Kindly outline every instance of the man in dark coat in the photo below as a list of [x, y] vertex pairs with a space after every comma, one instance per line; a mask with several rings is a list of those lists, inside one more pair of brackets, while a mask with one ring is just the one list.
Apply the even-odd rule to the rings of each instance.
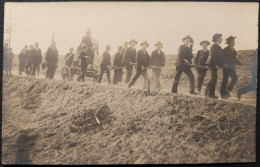
[[19, 59], [19, 75], [22, 75], [22, 72], [24, 72], [26, 61], [27, 56], [28, 52], [28, 47], [26, 44], [25, 46], [20, 53], [18, 57]]
[[57, 50], [55, 41], [52, 41], [50, 46], [47, 51], [45, 59], [45, 61], [47, 65], [46, 78], [53, 79], [53, 77], [54, 77], [58, 62], [58, 50]]
[[82, 82], [85, 82], [85, 77], [87, 72], [87, 68], [90, 63], [91, 65], [91, 58], [88, 54], [88, 46], [87, 44], [83, 44], [82, 47], [82, 49], [80, 53], [79, 52], [79, 57], [77, 57], [81, 60], [80, 61], [81, 74], [77, 80], [78, 81], [80, 82], [82, 79]]
[[42, 54], [41, 49], [38, 48], [39, 44], [37, 41], [35, 44], [35, 48], [31, 51], [30, 56], [30, 60], [32, 64], [32, 73], [31, 75], [35, 76], [37, 68], [39, 67], [42, 62]]
[[257, 88], [257, 79], [258, 63], [258, 49], [256, 49], [255, 54], [255, 56], [253, 66], [251, 70], [252, 76], [251, 83], [244, 87], [238, 90], [237, 95], [238, 100], [240, 100], [240, 99], [242, 95], [254, 90]]
[[192, 57], [193, 59], [192, 50], [193, 42], [192, 38], [188, 35], [183, 38], [183, 42], [184, 44], [179, 47], [177, 60], [176, 61], [176, 75], [175, 75], [171, 93], [177, 93], [177, 89], [179, 82], [181, 76], [183, 72], [186, 74], [189, 80], [190, 84], [190, 94], [196, 94], [194, 90], [194, 76], [189, 65], [192, 64]]
[[114, 75], [113, 82], [115, 85], [119, 84], [117, 83], [122, 81], [123, 71], [122, 65], [123, 55], [123, 47], [121, 46], [119, 46], [118, 51], [115, 55], [114, 58]]
[[89, 28], [86, 32], [86, 35], [82, 37], [81, 43], [80, 44], [77, 49], [78, 52], [80, 52], [82, 48], [82, 45], [85, 44], [88, 46], [88, 52], [90, 52], [93, 46], [92, 37], [91, 36], [91, 32]]
[[65, 65], [69, 66], [70, 68], [73, 62], [74, 58], [73, 48], [71, 47], [69, 51], [70, 52], [66, 54], [65, 59]]
[[[220, 90], [221, 98], [227, 98], [230, 96], [229, 91], [232, 91], [234, 86], [236, 83], [238, 79], [236, 72], [235, 65], [238, 65], [243, 66], [237, 58], [237, 54], [234, 48], [235, 43], [235, 39], [236, 37], [231, 36], [226, 39], [226, 44], [228, 44], [228, 46], [227, 47], [223, 49], [223, 65], [224, 63], [227, 67], [222, 69], [223, 71], [223, 76], [221, 88]], [[230, 82], [228, 86], [227, 87], [229, 77], [231, 77], [232, 81]]]
[[157, 41], [155, 45], [156, 49], [151, 54], [151, 58], [150, 63], [152, 70], [152, 74], [151, 83], [153, 84], [155, 89], [159, 89], [161, 88], [160, 79], [161, 72], [161, 68], [165, 66], [165, 53], [160, 49], [163, 48], [162, 43], [159, 41]]
[[108, 68], [109, 65], [111, 65], [110, 58], [110, 53], [109, 53], [111, 49], [111, 46], [109, 45], [106, 46], [106, 50], [103, 54], [103, 56], [100, 66], [100, 73], [98, 77], [98, 83], [101, 83], [104, 72], [106, 72], [108, 83], [109, 84], [111, 83], [110, 74], [110, 70]]
[[213, 40], [214, 44], [212, 44], [210, 48], [209, 57], [206, 63], [206, 64], [209, 68], [211, 78], [207, 84], [205, 92], [205, 96], [207, 96], [211, 98], [217, 98], [219, 97], [215, 96], [215, 89], [218, 77], [217, 72], [218, 69], [223, 67], [223, 56], [222, 49], [220, 45], [222, 41], [222, 34], [220, 34], [216, 33], [215, 35], [214, 33]]
[[128, 47], [125, 51], [125, 53], [123, 59], [123, 64], [126, 68], [126, 72], [127, 74], [125, 82], [127, 84], [130, 80], [132, 75], [133, 67], [133, 63], [136, 63], [136, 49], [134, 48], [137, 43], [138, 42], [133, 39], [129, 42], [130, 47]]
[[[198, 51], [194, 61], [195, 65], [198, 65], [204, 67], [206, 66], [206, 64], [209, 54], [209, 50], [207, 48], [209, 44], [210, 46], [210, 42], [209, 42], [206, 40], [203, 41], [202, 42], [201, 40], [200, 45], [204, 48]], [[199, 92], [201, 92], [201, 88], [203, 84], [203, 82], [207, 72], [207, 69], [199, 68], [197, 67], [196, 69], [198, 73], [197, 86], [198, 93]]]
[[25, 67], [26, 73], [27, 75], [31, 75], [32, 71], [32, 67], [31, 56], [32, 51], [34, 48], [34, 46], [32, 45], [30, 45], [30, 49], [27, 50], [27, 53]]
[[145, 41], [141, 43], [141, 45], [142, 49], [137, 52], [137, 60], [136, 74], [129, 84], [128, 83], [128, 88], [132, 88], [130, 87], [133, 86], [138, 78], [142, 75], [144, 80], [143, 87], [143, 89], [147, 89], [147, 69], [150, 65], [150, 57], [146, 49], [149, 47], [149, 43], [148, 45], [147, 41]]

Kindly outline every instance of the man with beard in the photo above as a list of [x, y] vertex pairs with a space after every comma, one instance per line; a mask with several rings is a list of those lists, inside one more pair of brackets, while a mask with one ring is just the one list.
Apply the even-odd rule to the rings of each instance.
[[110, 53], [109, 53], [111, 49], [111, 46], [109, 45], [106, 46], [106, 50], [103, 54], [103, 56], [100, 66], [100, 70], [101, 68], [100, 73], [98, 79], [98, 83], [101, 83], [104, 72], [106, 72], [107, 77], [108, 81], [108, 85], [109, 84], [111, 83], [110, 74], [110, 69], [109, 71], [108, 67], [111, 63], [110, 62]]
[[117, 83], [122, 81], [123, 71], [122, 67], [123, 53], [123, 47], [121, 46], [119, 46], [118, 51], [115, 55], [114, 58], [114, 65], [115, 69], [114, 70], [114, 75], [113, 82], [115, 85], [119, 84]]
[[137, 63], [136, 74], [129, 84], [128, 83], [128, 88], [132, 88], [130, 87], [133, 86], [139, 77], [142, 75], [144, 80], [143, 87], [143, 89], [147, 89], [147, 80], [148, 78], [147, 73], [147, 69], [150, 65], [150, 57], [146, 49], [150, 46], [149, 45], [147, 41], [145, 41], [141, 43], [141, 51], [140, 49], [137, 53]]
[[132, 75], [133, 67], [133, 63], [136, 63], [136, 49], [134, 48], [137, 43], [138, 42], [133, 39], [129, 42], [130, 47], [128, 47], [125, 51], [125, 53], [123, 59], [123, 64], [126, 68], [127, 75], [126, 78], [125, 83], [127, 84], [130, 80]]
[[34, 76], [36, 75], [36, 71], [38, 67], [42, 62], [42, 54], [41, 49], [37, 48], [39, 47], [39, 43], [37, 41], [35, 44], [35, 48], [33, 49], [32, 50], [30, 54], [30, 60], [32, 64], [32, 74], [30, 75]]
[[[237, 58], [237, 54], [234, 48], [235, 44], [235, 39], [236, 37], [231, 36], [226, 39], [226, 44], [228, 44], [228, 46], [227, 47], [223, 49], [223, 65], [224, 63], [227, 67], [222, 69], [223, 71], [223, 76], [221, 88], [220, 92], [221, 96], [221, 98], [226, 98], [230, 97], [230, 96], [229, 92], [233, 90], [233, 88], [236, 83], [238, 79], [236, 72], [235, 66], [237, 65], [242, 66], [242, 65], [238, 59]], [[227, 86], [229, 76], [232, 79], [228, 86]]]
[[28, 53], [28, 47], [26, 44], [25, 46], [22, 50], [18, 57], [19, 59], [19, 75], [22, 75], [22, 72], [24, 72], [25, 64], [26, 64], [26, 60]]
[[48, 49], [46, 53], [45, 61], [47, 66], [46, 77], [46, 78], [53, 79], [53, 77], [54, 77], [58, 62], [58, 51], [56, 47], [56, 42], [54, 41], [52, 41], [51, 44]]
[[161, 72], [161, 68], [165, 66], [165, 55], [161, 48], [163, 48], [162, 43], [159, 41], [157, 41], [155, 45], [156, 49], [156, 50], [153, 51], [151, 55], [151, 62], [150, 62], [152, 70], [152, 75], [151, 82], [153, 83], [154, 87], [154, 88], [159, 90], [161, 88], [160, 79]]

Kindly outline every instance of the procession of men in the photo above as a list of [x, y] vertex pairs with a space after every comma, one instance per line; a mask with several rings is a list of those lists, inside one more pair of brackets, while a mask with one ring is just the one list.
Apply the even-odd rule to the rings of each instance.
[[[237, 54], [234, 48], [235, 44], [235, 37], [231, 36], [226, 39], [227, 48], [222, 49], [220, 45], [222, 42], [222, 34], [215, 33], [212, 38], [212, 45], [207, 39], [200, 42], [202, 49], [198, 51], [195, 57], [193, 55], [193, 48], [194, 40], [188, 35], [182, 39], [182, 44], [179, 46], [177, 58], [175, 63], [176, 71], [171, 91], [174, 94], [178, 93], [178, 87], [181, 76], [184, 72], [189, 80], [189, 93], [193, 95], [198, 95], [201, 91], [205, 76], [209, 73], [210, 78], [206, 85], [204, 95], [211, 98], [219, 98], [215, 94], [215, 90], [218, 77], [218, 70], [222, 69], [223, 74], [220, 95], [221, 98], [229, 98], [232, 91], [238, 79], [236, 72], [236, 65], [243, 66], [237, 58]], [[150, 55], [147, 50], [149, 44], [146, 40], [140, 43], [141, 49], [137, 51], [135, 48], [138, 43], [134, 38], [129, 41], [125, 41], [123, 46], [119, 46], [112, 62], [111, 59], [111, 46], [107, 45], [101, 59], [99, 74], [97, 78], [97, 83], [101, 84], [104, 74], [106, 74], [108, 84], [118, 85], [121, 81], [125, 83], [128, 88], [132, 87], [141, 75], [143, 79], [143, 89], [148, 89], [148, 69], [152, 69], [151, 84], [152, 88], [159, 91], [162, 87], [160, 80], [161, 72], [165, 65], [165, 55], [161, 41], [157, 41], [154, 45], [154, 49]], [[55, 74], [56, 68], [58, 67], [59, 55], [58, 51], [56, 47], [56, 43], [53, 39], [47, 51], [43, 64], [43, 56], [38, 42], [30, 46], [30, 50], [26, 44], [17, 58], [19, 58], [19, 74], [25, 73], [32, 76], [39, 75], [40, 67], [43, 69], [47, 68], [45, 77], [49, 79], [53, 79]], [[72, 67], [75, 60], [79, 62], [79, 68], [81, 72], [76, 81], [84, 82], [89, 68], [93, 69], [94, 56], [99, 52], [97, 42], [93, 42], [91, 35], [91, 31], [87, 30], [85, 35], [82, 39], [80, 44], [77, 48], [75, 53], [71, 47], [65, 57], [65, 65]], [[7, 75], [11, 74], [13, 54], [12, 49], [5, 45], [4, 48], [4, 71]], [[256, 75], [254, 69], [251, 76], [253, 76], [252, 83], [246, 87], [239, 90], [236, 98], [240, 99], [241, 95], [255, 89], [256, 85]], [[191, 68], [195, 67], [197, 72], [197, 84], [195, 87], [195, 78]], [[110, 70], [114, 69], [114, 79], [110, 78]], [[126, 72], [126, 80], [122, 81], [123, 73], [124, 68]], [[257, 68], [257, 55], [256, 57], [253, 69]], [[231, 82], [227, 83], [230, 76]], [[132, 74], [135, 68], [136, 73]]]

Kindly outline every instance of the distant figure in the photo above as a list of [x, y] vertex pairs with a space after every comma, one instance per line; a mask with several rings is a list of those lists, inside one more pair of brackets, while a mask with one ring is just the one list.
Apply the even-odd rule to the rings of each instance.
[[218, 69], [223, 67], [223, 56], [222, 49], [220, 45], [222, 41], [222, 34], [219, 34], [217, 33], [213, 35], [213, 40], [214, 44], [212, 44], [210, 48], [209, 57], [206, 63], [206, 64], [209, 68], [210, 73], [211, 77], [208, 83], [207, 84], [205, 91], [205, 96], [207, 96], [211, 98], [218, 98], [218, 96], [215, 96], [215, 89], [218, 77], [217, 72]]
[[150, 65], [150, 57], [146, 49], [150, 46], [149, 45], [147, 41], [145, 41], [141, 43], [141, 51], [140, 49], [137, 53], [137, 64], [136, 73], [134, 77], [128, 85], [128, 88], [132, 88], [130, 87], [133, 86], [139, 77], [142, 75], [144, 80], [143, 85], [143, 89], [147, 89], [147, 80], [148, 78], [147, 73], [147, 69]]
[[125, 41], [124, 43], [124, 47], [122, 51], [124, 57], [125, 52], [128, 47], [128, 43], [129, 45], [128, 41]]
[[48, 49], [46, 53], [45, 61], [47, 66], [46, 77], [46, 78], [53, 79], [53, 78], [55, 74], [56, 69], [58, 65], [58, 51], [56, 47], [56, 42], [54, 41], [52, 41], [51, 44]]
[[12, 75], [11, 70], [12, 72], [12, 67], [14, 55], [12, 51], [12, 48], [9, 48], [8, 59], [8, 75]]
[[28, 47], [26, 44], [25, 46], [20, 53], [18, 57], [19, 59], [19, 75], [22, 75], [22, 72], [24, 72], [26, 61], [28, 53]]
[[102, 61], [100, 65], [100, 70], [101, 68], [100, 73], [98, 79], [98, 83], [101, 83], [104, 72], [106, 72], [107, 77], [108, 81], [108, 85], [109, 84], [111, 83], [110, 74], [110, 69], [109, 71], [108, 67], [111, 63], [110, 62], [110, 53], [109, 53], [111, 49], [111, 46], [109, 45], [106, 46], [106, 50], [103, 54], [103, 56]]
[[31, 55], [32, 51], [34, 48], [34, 46], [32, 45], [30, 45], [30, 49], [27, 50], [27, 54], [25, 66], [26, 74], [28, 75], [32, 73], [32, 68]]
[[165, 66], [165, 53], [161, 50], [163, 47], [162, 43], [159, 41], [157, 41], [155, 45], [156, 49], [151, 54], [151, 58], [150, 62], [152, 69], [152, 75], [151, 82], [154, 86], [154, 88], [159, 90], [161, 88], [160, 79], [161, 72], [161, 68]]
[[79, 54], [78, 60], [79, 58], [80, 60], [80, 62], [81, 74], [77, 80], [78, 81], [80, 82], [82, 79], [82, 82], [85, 82], [85, 78], [87, 70], [88, 65], [91, 64], [91, 58], [88, 54], [88, 46], [87, 44], [83, 44], [82, 47], [82, 49], [80, 53]]
[[133, 63], [136, 63], [136, 51], [135, 46], [137, 43], [138, 42], [133, 39], [129, 42], [130, 47], [128, 47], [125, 51], [125, 53], [123, 59], [123, 64], [126, 68], [127, 75], [126, 78], [125, 82], [126, 84], [129, 83], [130, 80], [132, 75], [133, 67]]
[[88, 52], [91, 52], [91, 50], [93, 46], [92, 37], [91, 36], [91, 32], [89, 28], [86, 32], [86, 35], [83, 36], [80, 44], [77, 49], [78, 52], [80, 52], [82, 48], [82, 45], [85, 44], [88, 46]]
[[[204, 40], [200, 42], [200, 44], [202, 47], [202, 49], [198, 51], [194, 61], [195, 65], [198, 65], [204, 67], [206, 66], [206, 63], [209, 56], [209, 50], [207, 48], [210, 44], [210, 42], [206, 40]], [[203, 84], [203, 82], [207, 72], [207, 69], [200, 68], [196, 67], [197, 73], [198, 73], [197, 84], [197, 91], [200, 92], [201, 92], [201, 88]]]
[[123, 47], [121, 46], [118, 47], [118, 52], [115, 54], [114, 59], [114, 63], [113, 65], [115, 66], [114, 73], [113, 84], [117, 85], [119, 81], [120, 82], [122, 81], [123, 71], [122, 66], [123, 68], [122, 64], [123, 56]]
[[257, 79], [258, 63], [258, 49], [256, 49], [255, 54], [255, 56], [253, 66], [251, 71], [252, 75], [251, 83], [248, 85], [238, 90], [237, 95], [238, 100], [240, 100], [240, 99], [242, 95], [254, 90], [257, 88]]
[[42, 54], [41, 49], [37, 48], [39, 47], [39, 43], [37, 41], [35, 44], [35, 48], [33, 48], [30, 54], [30, 60], [32, 64], [32, 74], [30, 75], [34, 76], [36, 75], [36, 71], [38, 67], [39, 69], [41, 62], [42, 64]]
[[189, 80], [190, 84], [190, 94], [196, 94], [194, 90], [194, 76], [191, 70], [191, 66], [188, 66], [192, 64], [193, 53], [192, 55], [192, 53], [193, 39], [188, 35], [183, 38], [183, 42], [184, 44], [180, 46], [178, 52], [178, 56], [175, 64], [176, 66], [176, 72], [172, 88], [172, 93], [178, 93], [177, 90], [180, 78], [183, 72], [186, 74]]
[[69, 66], [70, 68], [72, 64], [74, 59], [74, 55], [73, 50], [75, 50], [71, 47], [69, 50], [69, 53], [66, 54], [65, 59], [65, 65]]
[[[235, 66], [237, 65], [242, 66], [242, 65], [238, 59], [237, 58], [237, 54], [234, 48], [235, 44], [235, 39], [236, 37], [231, 36], [226, 39], [226, 44], [228, 44], [228, 46], [227, 47], [223, 49], [223, 64], [227, 66], [225, 69], [225, 67], [221, 70], [223, 70], [223, 76], [221, 88], [220, 90], [221, 98], [226, 98], [230, 97], [230, 93], [229, 92], [233, 90], [234, 86], [237, 82], [238, 78], [236, 72]], [[231, 77], [232, 81], [230, 82], [228, 86], [227, 87], [229, 77]]]
[[5, 43], [3, 49], [3, 63], [4, 73], [7, 74], [8, 74], [8, 65], [9, 53], [8, 55], [9, 52], [8, 45], [9, 44]]

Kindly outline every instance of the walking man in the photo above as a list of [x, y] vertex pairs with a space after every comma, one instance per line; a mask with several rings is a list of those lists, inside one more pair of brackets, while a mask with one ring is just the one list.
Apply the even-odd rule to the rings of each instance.
[[[206, 63], [209, 56], [209, 50], [207, 48], [209, 44], [210, 46], [210, 42], [206, 40], [204, 40], [200, 42], [200, 44], [202, 47], [202, 49], [198, 51], [194, 61], [195, 65], [201, 66], [204, 67], [206, 66]], [[207, 72], [207, 69], [200, 68], [196, 67], [197, 73], [198, 73], [197, 84], [197, 88], [198, 92], [201, 92], [201, 88], [203, 84], [203, 82]]]
[[130, 80], [132, 75], [133, 67], [134, 64], [132, 63], [136, 63], [136, 51], [135, 46], [137, 43], [138, 42], [133, 39], [129, 42], [130, 47], [128, 47], [125, 51], [125, 53], [123, 59], [123, 64], [126, 68], [126, 72], [127, 74], [125, 82], [126, 84], [129, 83]]
[[45, 61], [47, 65], [46, 78], [53, 79], [53, 77], [54, 77], [58, 62], [58, 51], [56, 47], [56, 42], [54, 41], [52, 41], [51, 44], [48, 49], [46, 54]]
[[213, 40], [214, 44], [212, 44], [210, 48], [209, 57], [206, 63], [206, 64], [209, 68], [210, 74], [210, 79], [208, 83], [207, 84], [205, 92], [205, 96], [207, 96], [211, 98], [218, 98], [218, 96], [215, 96], [215, 89], [218, 77], [217, 72], [218, 69], [223, 67], [223, 58], [222, 49], [220, 45], [222, 41], [222, 34], [219, 34], [217, 33], [213, 35]]
[[119, 81], [120, 82], [122, 81], [123, 71], [122, 65], [123, 57], [123, 47], [121, 46], [118, 47], [118, 52], [115, 54], [114, 59], [114, 73], [113, 84], [117, 85]]
[[142, 75], [144, 80], [143, 85], [143, 89], [147, 89], [147, 69], [150, 65], [150, 57], [146, 49], [150, 46], [149, 45], [147, 41], [145, 41], [141, 43], [141, 51], [140, 49], [137, 53], [137, 63], [136, 74], [129, 84], [128, 83], [128, 88], [132, 88], [130, 87], [133, 86], [138, 78]]
[[79, 57], [78, 57], [80, 60], [81, 74], [77, 80], [78, 81], [80, 82], [82, 79], [82, 82], [85, 82], [85, 78], [87, 70], [88, 65], [91, 64], [91, 59], [89, 55], [88, 54], [88, 46], [87, 44], [83, 44], [82, 47], [82, 49], [80, 53], [79, 52]]
[[108, 83], [109, 84], [111, 83], [110, 74], [110, 69], [109, 71], [108, 67], [111, 63], [110, 62], [110, 54], [111, 46], [109, 45], [106, 46], [106, 50], [103, 54], [103, 57], [100, 65], [101, 71], [98, 78], [98, 83], [101, 83], [104, 72], [106, 72]]
[[25, 46], [22, 50], [18, 57], [19, 59], [19, 75], [22, 75], [22, 72], [24, 72], [26, 61], [27, 56], [28, 52], [28, 47], [26, 44]]
[[74, 58], [73, 48], [72, 47], [69, 49], [69, 53], [66, 54], [65, 59], [65, 65], [69, 66], [70, 68], [73, 62]]
[[42, 62], [42, 54], [41, 49], [37, 48], [39, 47], [39, 43], [37, 41], [35, 44], [35, 48], [33, 49], [32, 50], [30, 54], [30, 58], [32, 65], [32, 76], [35, 76], [36, 75], [36, 71], [38, 67]]
[[191, 66], [188, 66], [192, 64], [192, 57], [193, 59], [192, 50], [193, 42], [192, 38], [188, 35], [183, 38], [183, 44], [179, 47], [177, 60], [176, 61], [176, 75], [175, 75], [171, 93], [178, 93], [177, 90], [180, 78], [183, 72], [186, 74], [189, 80], [190, 84], [190, 94], [196, 94], [194, 90], [194, 76], [191, 70]]
[[165, 66], [165, 53], [160, 49], [163, 48], [162, 43], [159, 41], [157, 41], [155, 45], [156, 49], [156, 50], [153, 51], [151, 55], [151, 60], [150, 62], [152, 70], [152, 76], [151, 81], [154, 86], [154, 88], [159, 90], [161, 88], [160, 79], [161, 72], [161, 68]]
[[[223, 65], [224, 63], [227, 67], [222, 69], [223, 73], [223, 77], [222, 82], [220, 93], [221, 94], [221, 98], [226, 98], [230, 97], [230, 93], [228, 92], [232, 91], [234, 86], [237, 82], [238, 78], [236, 72], [235, 66], [238, 65], [243, 66], [237, 58], [237, 54], [234, 48], [235, 44], [235, 39], [236, 37], [231, 36], [226, 39], [226, 44], [228, 44], [228, 46], [227, 47], [223, 49]], [[232, 81], [230, 82], [228, 86], [227, 87], [229, 77], [231, 77]]]

